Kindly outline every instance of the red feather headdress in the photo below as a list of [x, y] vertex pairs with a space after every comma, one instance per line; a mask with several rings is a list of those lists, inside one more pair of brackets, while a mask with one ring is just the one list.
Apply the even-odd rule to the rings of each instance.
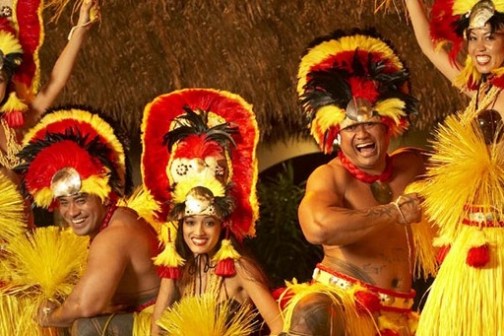
[[[255, 235], [255, 222], [258, 217], [258, 205], [255, 188], [257, 179], [256, 147], [259, 135], [256, 119], [251, 106], [239, 96], [228, 92], [209, 89], [186, 89], [159, 96], [145, 107], [142, 125], [142, 138], [143, 148], [141, 166], [144, 187], [161, 208], [156, 217], [162, 222], [174, 219], [169, 216], [178, 205], [183, 203], [191, 188], [203, 186], [211, 190], [216, 198], [231, 200], [219, 202], [227, 214], [224, 220], [227, 228], [238, 240]], [[179, 264], [169, 257], [170, 262], [159, 262], [165, 266], [173, 267]], [[177, 277], [170, 273], [167, 277]], [[168, 243], [172, 242], [168, 234]]]
[[1, 8], [0, 19], [0, 47], [2, 63], [11, 80], [4, 99], [1, 103], [0, 110], [10, 127], [21, 127], [24, 122], [23, 114], [28, 108], [29, 103], [38, 91], [40, 83], [40, 74], [38, 53], [44, 37], [42, 16], [43, 0], [14, 0], [12, 8], [5, 6]]
[[103, 200], [108, 197], [115, 198], [124, 194], [128, 176], [123, 146], [114, 133], [114, 129], [97, 114], [79, 108], [70, 108], [55, 111], [47, 114], [24, 138], [24, 149], [18, 154], [24, 162], [15, 169], [23, 173], [22, 187], [25, 192], [31, 195], [37, 205], [48, 208], [53, 204], [55, 194], [51, 184], [55, 175], [62, 170], [71, 168], [78, 173], [81, 183], [80, 192], [84, 192], [97, 195]]
[[232, 184], [231, 192], [237, 209], [230, 218], [232, 231], [238, 239], [255, 234], [254, 224], [258, 216], [258, 208], [255, 189], [257, 177], [257, 171], [255, 151], [259, 136], [257, 125], [251, 106], [240, 97], [228, 92], [209, 89], [186, 89], [159, 96], [146, 106], [144, 112], [142, 126], [142, 141], [143, 145], [142, 162], [142, 176], [144, 185], [157, 202], [164, 205], [158, 218], [165, 220], [169, 210], [168, 205], [172, 199], [174, 178], [169, 166], [175, 158], [204, 158], [220, 150], [218, 143], [212, 141], [205, 143], [203, 138], [196, 135], [192, 135], [180, 141], [171, 149], [164, 140], [167, 133], [178, 126], [175, 119], [186, 114], [186, 106], [193, 111], [203, 111], [208, 113], [208, 126], [212, 126], [224, 123], [228, 123], [237, 128], [236, 133], [231, 135], [235, 145], [229, 147], [228, 178], [225, 184]]
[[[504, 24], [504, 1], [500, 0], [491, 1], [469, 0], [436, 0], [433, 5], [431, 12], [430, 27], [431, 36], [434, 42], [441, 46], [446, 43], [450, 43], [449, 57], [453, 64], [457, 64], [456, 60], [464, 46], [465, 42], [464, 35], [471, 22], [471, 18], [476, 12], [481, 10], [482, 4], [486, 3], [488, 8], [493, 8], [494, 12], [487, 22], [494, 26], [493, 28]], [[472, 90], [476, 89], [481, 79], [481, 74], [476, 70], [470, 57], [471, 56], [467, 56], [463, 69], [460, 74], [455, 80], [455, 84], [460, 87]], [[496, 74], [490, 78], [490, 83], [504, 89], [504, 68], [501, 67], [492, 71]]]
[[330, 153], [335, 139], [341, 128], [357, 123], [374, 121], [386, 124], [392, 137], [400, 135], [410, 126], [409, 115], [416, 111], [416, 99], [409, 95], [408, 73], [403, 64], [390, 46], [378, 37], [358, 32], [347, 34], [338, 31], [329, 37], [320, 38], [313, 42], [301, 60], [298, 72], [298, 84], [297, 89], [301, 104], [310, 122], [311, 133], [324, 152]]

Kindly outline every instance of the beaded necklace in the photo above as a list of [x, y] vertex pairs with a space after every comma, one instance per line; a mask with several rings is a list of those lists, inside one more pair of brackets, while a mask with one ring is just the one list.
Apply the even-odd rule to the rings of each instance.
[[389, 184], [387, 182], [392, 177], [393, 171], [391, 159], [389, 155], [386, 155], [386, 165], [384, 171], [379, 175], [372, 175], [365, 172], [360, 169], [355, 165], [344, 155], [342, 151], [339, 151], [338, 156], [344, 168], [354, 177], [360, 181], [369, 184], [373, 197], [381, 204], [386, 204], [392, 201], [393, 194]]
[[[118, 207], [115, 203], [111, 205], [108, 208], [103, 220], [100, 226], [98, 233], [105, 229], [109, 226], [110, 221], [115, 211]], [[90, 242], [95, 238], [93, 237]]]

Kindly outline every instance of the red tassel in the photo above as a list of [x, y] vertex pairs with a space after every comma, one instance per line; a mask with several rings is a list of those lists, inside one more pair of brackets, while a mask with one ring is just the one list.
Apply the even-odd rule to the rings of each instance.
[[380, 330], [379, 333], [376, 334], [376, 336], [399, 336], [401, 335], [397, 332], [390, 329], [383, 329], [385, 330]]
[[162, 278], [175, 279], [179, 279], [181, 275], [181, 271], [179, 267], [178, 267], [177, 267], [157, 266], [157, 271], [158, 275]]
[[451, 248], [451, 245], [444, 245], [440, 247], [437, 253], [436, 259], [440, 265], [441, 264], [442, 264], [445, 258], [449, 252]]
[[286, 287], [280, 287], [274, 290], [273, 289], [272, 295], [274, 299], [278, 302], [281, 309], [282, 310], [284, 310], [291, 300], [295, 295], [295, 292]]
[[20, 111], [13, 111], [11, 112], [5, 113], [4, 117], [9, 127], [14, 128], [19, 128], [23, 126], [24, 122], [24, 116], [22, 112]]
[[361, 313], [369, 313], [373, 314], [379, 312], [381, 309], [381, 302], [377, 294], [371, 292], [365, 291], [357, 291], [354, 295], [355, 299], [357, 303], [357, 310]]
[[234, 260], [231, 258], [225, 258], [227, 259], [220, 260], [217, 264], [215, 272], [216, 275], [224, 277], [229, 277], [233, 276], [237, 273], [236, 272], [234, 264]]
[[490, 251], [489, 246], [490, 245], [486, 244], [481, 246], [470, 248], [467, 254], [466, 261], [467, 264], [475, 268], [481, 268], [488, 264], [488, 263], [490, 259]]

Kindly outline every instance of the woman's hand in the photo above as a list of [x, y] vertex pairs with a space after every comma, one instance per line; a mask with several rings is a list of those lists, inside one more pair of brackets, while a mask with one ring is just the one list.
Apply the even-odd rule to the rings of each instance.
[[99, 21], [101, 17], [99, 4], [97, 0], [84, 0], [81, 6], [77, 26], [82, 27], [87, 26], [95, 22]]

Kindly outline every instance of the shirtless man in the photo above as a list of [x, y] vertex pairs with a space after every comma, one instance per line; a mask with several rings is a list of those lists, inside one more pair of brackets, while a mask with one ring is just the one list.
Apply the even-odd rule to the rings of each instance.
[[[122, 207], [117, 208], [111, 204], [103, 203], [98, 196], [86, 193], [58, 196], [59, 210], [62, 216], [76, 234], [81, 236], [85, 235], [89, 236], [91, 241], [86, 271], [69, 296], [59, 308], [49, 302], [43, 305], [39, 311], [38, 322], [43, 326], [70, 327], [75, 320], [120, 311], [139, 311], [148, 304], [153, 304], [158, 292], [160, 282], [151, 259], [156, 254], [157, 238], [152, 228], [131, 209]], [[119, 318], [133, 321], [132, 314]], [[76, 325], [87, 325], [90, 321], [81, 320]], [[74, 330], [79, 328], [74, 325]]]
[[[290, 335], [376, 335], [372, 322], [370, 331], [362, 325], [354, 326], [347, 318], [348, 312], [361, 305], [368, 315], [374, 318], [382, 333], [390, 328], [379, 324], [388, 303], [405, 317], [388, 317], [398, 326], [394, 331], [404, 335], [410, 335], [407, 324], [414, 293], [412, 289], [412, 260], [413, 250], [410, 224], [420, 221], [421, 213], [417, 193], [404, 194], [405, 187], [423, 173], [423, 159], [419, 152], [409, 149], [387, 154], [392, 135], [400, 134], [400, 128], [408, 124], [407, 117], [414, 107], [407, 91], [403, 91], [408, 77], [401, 63], [392, 64], [391, 60], [396, 58], [389, 46], [376, 37], [357, 34], [348, 35], [334, 34], [310, 49], [301, 62], [298, 89], [304, 109], [312, 118], [312, 133], [326, 153], [331, 151], [333, 139], [338, 135], [339, 149], [338, 156], [315, 170], [308, 179], [305, 193], [298, 210], [300, 225], [309, 243], [322, 245], [324, 252], [323, 260], [314, 271], [313, 279], [315, 283], [334, 287], [336, 301], [327, 300], [317, 290], [301, 299], [293, 310], [292, 322], [283, 329]], [[385, 72], [395, 77], [397, 86], [390, 85], [374, 68], [380, 62], [389, 65]], [[401, 113], [383, 108], [391, 97], [403, 100]], [[329, 111], [333, 116], [333, 124], [324, 124], [321, 115]], [[346, 307], [342, 298], [347, 294], [356, 305]], [[355, 52], [342, 51], [339, 46], [352, 46]], [[387, 50], [379, 56], [372, 50]], [[332, 76], [335, 82], [330, 82], [325, 76]], [[373, 306], [373, 297], [379, 304]], [[329, 308], [336, 313], [327, 314]]]
[[23, 187], [33, 198], [36, 204], [43, 207], [56, 206], [63, 218], [77, 235], [90, 237], [88, 262], [84, 273], [70, 294], [61, 305], [48, 301], [40, 306], [37, 321], [41, 326], [72, 327], [74, 335], [102, 334], [105, 329], [114, 331], [119, 335], [131, 335], [134, 315], [127, 312], [139, 311], [154, 303], [161, 282], [151, 259], [157, 254], [157, 237], [155, 231], [130, 208], [116, 206], [117, 199], [124, 195], [127, 183], [124, 151], [110, 126], [97, 115], [80, 109], [57, 111], [47, 114], [28, 135], [29, 141], [20, 154], [26, 161], [23, 172]]

